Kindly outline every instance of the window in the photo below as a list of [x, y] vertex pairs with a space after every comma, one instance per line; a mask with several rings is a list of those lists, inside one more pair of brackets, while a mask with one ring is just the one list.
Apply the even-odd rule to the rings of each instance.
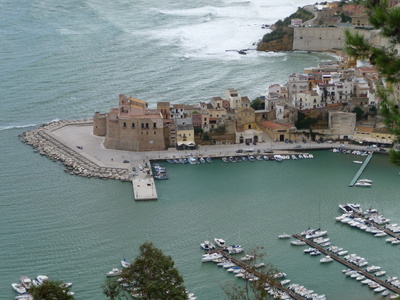
[[141, 128], [144, 128], [144, 123], [141, 123]]
[[146, 128], [149, 128], [149, 123], [146, 123]]
[[132, 123], [132, 128], [135, 128], [135, 123]]
[[156, 133], [158, 132], [154, 131], [154, 135], [158, 134]]
[[126, 128], [126, 122], [124, 122], [123, 125], [124, 128]]
[[157, 128], [156, 123], [153, 123], [153, 128]]

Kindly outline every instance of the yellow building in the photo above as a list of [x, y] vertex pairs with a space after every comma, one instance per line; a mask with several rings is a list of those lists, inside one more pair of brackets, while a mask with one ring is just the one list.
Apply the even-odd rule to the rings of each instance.
[[191, 118], [188, 118], [184, 119], [177, 119], [176, 122], [176, 144], [178, 149], [192, 149], [196, 148], [196, 146], [194, 138], [194, 128], [192, 124]]
[[275, 141], [283, 141], [287, 140], [294, 139], [295, 135], [294, 132], [296, 128], [293, 124], [282, 124], [269, 121], [265, 121], [261, 123], [262, 128], [268, 135], [270, 137]]
[[376, 128], [363, 126], [359, 126], [355, 129], [354, 140], [355, 140], [359, 142], [383, 144], [393, 144], [394, 140], [396, 139], [396, 136], [392, 133], [390, 133], [388, 129], [384, 128]]

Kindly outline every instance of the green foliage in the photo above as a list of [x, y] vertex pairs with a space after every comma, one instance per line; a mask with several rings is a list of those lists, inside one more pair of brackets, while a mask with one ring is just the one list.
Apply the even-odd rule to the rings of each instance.
[[297, 11], [284, 19], [282, 22], [282, 20], [278, 20], [274, 25], [275, 29], [271, 32], [264, 35], [261, 42], [265, 43], [283, 38], [286, 34], [290, 34], [287, 28], [291, 23], [291, 19], [293, 19], [298, 18], [303, 20], [303, 22], [304, 22], [313, 18], [314, 16], [312, 13], [303, 8], [299, 7]]
[[210, 140], [211, 138], [209, 134], [210, 133], [205, 133], [203, 136], [203, 140], [206, 141]]
[[357, 106], [351, 111], [354, 113], [356, 113], [356, 120], [358, 121], [362, 119], [363, 119], [365, 113], [364, 112], [362, 108], [358, 106]]
[[31, 295], [32, 295], [34, 300], [55, 300], [53, 299], [62, 300], [72, 300], [75, 298], [71, 295], [68, 295], [69, 289], [67, 288], [61, 287], [63, 283], [64, 282], [59, 281], [47, 280], [40, 285], [36, 287], [37, 286], [32, 286], [29, 291]]
[[[390, 44], [386, 47], [376, 47], [367, 41], [360, 35], [356, 33], [352, 35], [348, 30], [346, 33], [346, 43], [345, 52], [354, 58], [368, 59], [377, 69], [386, 82], [393, 85], [400, 85], [400, 58], [396, 49], [400, 42], [400, 7], [394, 7], [388, 8], [388, 0], [366, 0], [360, 1], [367, 9], [370, 24], [376, 29], [380, 30], [380, 34], [384, 37], [388, 38]], [[398, 103], [391, 87], [385, 88], [378, 86], [378, 94], [381, 99], [380, 104], [381, 108], [380, 112], [388, 129], [398, 137], [400, 134], [400, 112]], [[391, 151], [391, 161], [396, 164], [400, 164], [400, 154], [395, 151]]]
[[393, 149], [391, 149], [389, 153], [390, 153], [390, 161], [391, 163], [396, 165], [400, 165], [400, 151]]
[[103, 289], [103, 294], [108, 298], [112, 300], [118, 299], [122, 299], [122, 297], [129, 299], [127, 295], [127, 292], [124, 291], [122, 287], [116, 280], [116, 278], [107, 278], [105, 282], [102, 287]]
[[202, 128], [194, 127], [194, 133], [195, 135], [199, 135], [203, 134], [204, 130]]
[[296, 122], [295, 123], [296, 128], [299, 129], [311, 129], [318, 121], [318, 119], [316, 118], [307, 118], [305, 114], [301, 112], [298, 112], [298, 118]]
[[[247, 280], [243, 282], [237, 283], [237, 280], [228, 282], [220, 286], [229, 300], [256, 300], [275, 299], [265, 290], [266, 284], [273, 288], [277, 288], [280, 284], [279, 280], [275, 279], [273, 275], [279, 272], [276, 267], [268, 263], [264, 268], [256, 270], [259, 276], [259, 280], [255, 281], [251, 281]], [[265, 256], [265, 252], [263, 252], [263, 247], [257, 247], [248, 253], [249, 255], [253, 255], [255, 259], [253, 261], [245, 262], [245, 263], [255, 271], [254, 267], [252, 267], [254, 264]]]
[[224, 125], [220, 125], [222, 126], [218, 126], [214, 131], [216, 134], [220, 135], [224, 135], [226, 132], [226, 126]]
[[265, 108], [265, 102], [259, 98], [254, 99], [251, 103], [250, 106], [251, 107], [255, 110], [264, 110]]
[[129, 267], [124, 269], [121, 275], [121, 277], [125, 283], [130, 283], [135, 291], [135, 295], [136, 299], [149, 300], [157, 299], [170, 300], [186, 300], [188, 297], [186, 290], [183, 284], [183, 279], [176, 268], [174, 267], [174, 263], [171, 257], [164, 255], [162, 251], [149, 242], [146, 242], [140, 246], [140, 252], [133, 263]]
[[342, 12], [340, 15], [341, 21], [343, 23], [351, 22], [352, 20], [352, 18], [346, 15]]

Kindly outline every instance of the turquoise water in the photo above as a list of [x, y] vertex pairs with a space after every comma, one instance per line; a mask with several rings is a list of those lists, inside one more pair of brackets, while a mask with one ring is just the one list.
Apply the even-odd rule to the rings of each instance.
[[[73, 290], [77, 299], [103, 299], [100, 287], [105, 278], [104, 273], [117, 266], [121, 258], [133, 260], [141, 243], [148, 239], [173, 258], [189, 289], [201, 299], [224, 299], [219, 285], [234, 279], [232, 275], [211, 264], [201, 263], [199, 245], [204, 239], [223, 238], [229, 243], [239, 243], [247, 249], [263, 245], [267, 254], [266, 260], [288, 274], [288, 278], [332, 299], [379, 299], [368, 288], [340, 273], [344, 267], [335, 262], [329, 265], [321, 265], [317, 258], [302, 254], [303, 247], [294, 247], [286, 240], [277, 240], [277, 235], [283, 233], [297, 233], [311, 226], [324, 228], [333, 243], [369, 259], [370, 264], [381, 265], [388, 275], [397, 276], [399, 271], [398, 248], [368, 234], [335, 221], [334, 217], [339, 215], [338, 203], [357, 202], [365, 207], [374, 206], [394, 221], [398, 223], [399, 191], [396, 187], [399, 169], [387, 163], [387, 156], [375, 155], [362, 176], [374, 180], [373, 188], [349, 188], [348, 184], [359, 167], [351, 162], [355, 156], [336, 154], [326, 151], [315, 151], [313, 160], [302, 160], [278, 162], [245, 162], [228, 164], [216, 159], [213, 164], [195, 165], [172, 165], [165, 163], [171, 179], [157, 182], [159, 200], [152, 202], [134, 202], [131, 184], [70, 176], [62, 171], [62, 166], [32, 152], [30, 147], [18, 144], [18, 139], [14, 143], [24, 154], [25, 159], [16, 161], [16, 167], [1, 178], [4, 185], [1, 193], [3, 214], [1, 228], [1, 269], [2, 295], [14, 296], [9, 284], [24, 274], [32, 277], [43, 273], [52, 278], [74, 282]], [[18, 181], [18, 189], [11, 191], [15, 181]]]
[[117, 105], [118, 94], [123, 93], [148, 101], [152, 108], [158, 100], [174, 103], [195, 103], [224, 95], [226, 88], [234, 88], [251, 99], [263, 93], [270, 84], [287, 82], [288, 75], [330, 57], [322, 54], [302, 53], [250, 53], [244, 56], [224, 50], [250, 48], [266, 31], [260, 27], [285, 17], [308, 1], [207, 1], [138, 1], [118, 0], [111, 3], [95, 0], [53, 1], [6, 1], [0, 1], [0, 150], [0, 212], [0, 299], [11, 299], [15, 294], [9, 285], [23, 275], [33, 277], [42, 273], [56, 280], [71, 281], [78, 300], [106, 299], [100, 292], [107, 272], [118, 265], [121, 258], [132, 260], [143, 242], [149, 240], [173, 258], [188, 287], [200, 299], [224, 299], [219, 285], [233, 277], [212, 264], [201, 264], [199, 242], [219, 236], [230, 243], [240, 243], [247, 249], [257, 246], [265, 247], [267, 260], [288, 274], [288, 278], [332, 299], [378, 299], [371, 291], [341, 274], [342, 267], [335, 263], [321, 266], [317, 260], [303, 255], [302, 250], [276, 238], [281, 233], [297, 233], [311, 226], [326, 228], [333, 243], [370, 259], [371, 263], [380, 265], [391, 275], [399, 275], [398, 248], [333, 220], [339, 213], [337, 204], [358, 201], [366, 207], [374, 206], [398, 224], [399, 207], [398, 168], [389, 164], [386, 156], [375, 156], [363, 175], [375, 181], [371, 189], [348, 188], [348, 184], [357, 170], [353, 156], [334, 154], [327, 151], [315, 152], [315, 160], [285, 161], [281, 163], [263, 162], [228, 164], [217, 161], [210, 165], [183, 166], [167, 165], [170, 180], [157, 182], [159, 200], [154, 202], [134, 202], [131, 184], [71, 176], [63, 171], [63, 166], [39, 155], [18, 140], [18, 135], [47, 121], [90, 118], [95, 111], [106, 112]]

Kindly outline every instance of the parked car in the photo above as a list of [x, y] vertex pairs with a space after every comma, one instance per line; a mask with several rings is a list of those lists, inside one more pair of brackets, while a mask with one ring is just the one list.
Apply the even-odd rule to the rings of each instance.
[[301, 148], [303, 146], [299, 145], [295, 145], [295, 148]]

